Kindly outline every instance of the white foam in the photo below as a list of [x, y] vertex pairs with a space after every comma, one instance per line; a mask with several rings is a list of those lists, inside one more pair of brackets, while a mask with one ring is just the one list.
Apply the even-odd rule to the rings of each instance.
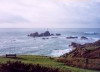
[[53, 50], [51, 54], [51, 56], [56, 57], [58, 57], [62, 55], [71, 51], [72, 51], [72, 48], [68, 48], [70, 49], [58, 50]]

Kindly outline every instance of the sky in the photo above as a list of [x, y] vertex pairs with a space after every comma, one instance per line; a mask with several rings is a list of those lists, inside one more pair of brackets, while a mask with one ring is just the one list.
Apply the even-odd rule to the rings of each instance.
[[100, 0], [0, 0], [0, 28], [100, 28]]

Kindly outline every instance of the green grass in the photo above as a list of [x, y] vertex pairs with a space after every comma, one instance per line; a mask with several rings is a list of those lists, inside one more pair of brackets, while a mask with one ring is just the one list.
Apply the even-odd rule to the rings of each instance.
[[25, 63], [38, 64], [48, 67], [58, 68], [63, 71], [66, 72], [67, 70], [71, 70], [73, 72], [98, 72], [100, 71], [96, 71], [83, 69], [73, 67], [67, 66], [62, 63], [56, 61], [55, 58], [52, 58], [43, 56], [29, 55], [21, 55], [20, 57], [19, 55], [17, 59], [8, 58], [2, 57], [0, 57], [0, 63], [6, 63], [8, 61], [21, 61]]

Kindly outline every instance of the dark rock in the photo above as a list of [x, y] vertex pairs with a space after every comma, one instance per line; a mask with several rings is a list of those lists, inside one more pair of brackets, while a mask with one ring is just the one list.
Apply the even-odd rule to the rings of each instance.
[[61, 34], [57, 33], [56, 32], [56, 36], [61, 36]]
[[29, 35], [28, 36], [36, 37], [39, 36], [38, 32], [34, 32], [36, 33], [32, 33]]
[[85, 40], [88, 39], [87, 37], [83, 36], [80, 38]]
[[54, 34], [51, 34], [51, 36], [54, 36]]
[[44, 40], [45, 40], [50, 38], [41, 38]]
[[37, 32], [29, 34], [28, 36], [35, 37], [40, 37], [47, 36], [51, 36], [50, 32], [49, 31], [45, 31], [45, 32], [40, 34]]
[[72, 42], [70, 46], [71, 46], [75, 48], [79, 48], [83, 47], [83, 45], [73, 42]]
[[44, 36], [51, 36], [50, 32], [49, 31], [45, 31], [47, 32], [44, 32]]
[[75, 37], [69, 36], [71, 37], [65, 37], [68, 39], [75, 39], [79, 37]]
[[68, 56], [74, 57], [78, 57], [83, 58], [81, 57], [86, 58], [100, 58], [100, 40], [97, 41], [92, 43], [87, 43], [82, 45], [77, 43], [72, 42], [70, 46], [73, 46], [75, 49], [68, 54], [69, 53], [67, 53], [63, 55], [67, 57]]
[[[29, 34], [28, 36], [35, 37], [43, 37], [50, 36], [54, 36], [54, 34], [50, 34], [50, 32], [48, 31], [43, 32], [45, 33], [40, 33], [40, 34], [37, 32]], [[60, 36], [62, 34], [56, 34], [56, 36]]]

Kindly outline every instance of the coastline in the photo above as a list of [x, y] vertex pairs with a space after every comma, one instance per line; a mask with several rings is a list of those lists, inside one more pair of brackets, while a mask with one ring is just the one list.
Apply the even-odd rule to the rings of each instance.
[[86, 43], [82, 45], [83, 44], [74, 43], [74, 42], [70, 45], [73, 46], [75, 49], [74, 50], [70, 52], [65, 54], [58, 58], [58, 61], [65, 63], [67, 65], [74, 67], [82, 68], [87, 69], [100, 70], [100, 40], [99, 40], [97, 41], [96, 41], [92, 43]]

